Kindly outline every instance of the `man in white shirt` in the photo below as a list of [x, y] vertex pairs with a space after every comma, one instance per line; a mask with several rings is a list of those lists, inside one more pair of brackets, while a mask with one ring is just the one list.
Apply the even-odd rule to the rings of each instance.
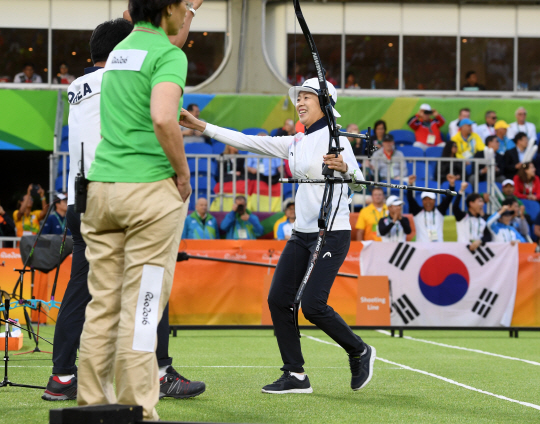
[[536, 131], [536, 126], [532, 123], [526, 121], [527, 112], [524, 107], [519, 107], [515, 113], [516, 118], [516, 122], [511, 123], [508, 129], [507, 136], [510, 139], [514, 139], [516, 135], [520, 132], [527, 134], [527, 138], [530, 139], [532, 138], [536, 140], [537, 136]]
[[[470, 109], [468, 108], [464, 108], [460, 109], [458, 118], [450, 122], [448, 127], [449, 133], [449, 138], [452, 138], [459, 130], [459, 122], [463, 119], [470, 118]], [[477, 128], [475, 123], [473, 123], [472, 130], [472, 132], [477, 133], [476, 128]]]
[[486, 138], [491, 135], [496, 135], [494, 126], [497, 121], [497, 115], [495, 111], [490, 110], [485, 113], [485, 123], [477, 127], [476, 132], [482, 139], [485, 143]]
[[461, 185], [460, 190], [455, 198], [453, 202], [453, 213], [456, 219], [456, 226], [458, 238], [457, 242], [466, 243], [470, 251], [474, 252], [480, 246], [491, 240], [491, 236], [487, 228], [487, 224], [484, 215], [484, 201], [482, 196], [477, 193], [473, 193], [467, 196], [465, 203], [467, 208], [467, 212], [461, 210], [460, 205], [462, 197], [465, 193], [468, 183], [464, 181]]
[[[412, 191], [407, 190], [407, 198], [409, 205], [409, 212], [413, 213], [416, 231], [416, 242], [444, 242], [443, 234], [444, 218], [453, 199], [451, 195], [446, 195], [440, 204], [436, 207], [436, 196], [434, 193], [426, 192], [421, 193], [422, 207], [418, 204]], [[456, 176], [448, 173], [447, 178], [449, 185], [449, 189], [454, 191]], [[408, 185], [413, 185], [417, 177], [413, 175], [409, 177]]]
[[371, 166], [374, 171], [379, 173], [380, 181], [395, 180], [403, 180], [407, 175], [403, 153], [395, 148], [395, 142], [393, 136], [390, 134], [386, 134], [383, 138], [382, 149], [377, 150], [372, 157], [372, 162]]

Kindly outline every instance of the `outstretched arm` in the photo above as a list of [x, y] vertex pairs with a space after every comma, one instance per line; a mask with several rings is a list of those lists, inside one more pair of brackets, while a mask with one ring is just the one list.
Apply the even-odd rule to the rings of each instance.
[[[423, 208], [419, 206], [416, 200], [412, 191], [410, 190], [406, 190], [407, 199], [409, 204], [409, 209], [411, 213], [415, 216], [420, 213], [423, 209]], [[413, 175], [409, 177], [408, 185], [413, 185], [416, 179], [416, 176]]]
[[194, 129], [203, 133], [204, 135], [241, 150], [249, 151], [258, 154], [287, 159], [289, 154], [289, 146], [294, 140], [293, 136], [274, 137], [268, 136], [249, 136], [242, 133], [213, 125], [202, 121], [196, 118], [186, 110], [182, 108], [181, 113], [181, 123], [184, 127]]

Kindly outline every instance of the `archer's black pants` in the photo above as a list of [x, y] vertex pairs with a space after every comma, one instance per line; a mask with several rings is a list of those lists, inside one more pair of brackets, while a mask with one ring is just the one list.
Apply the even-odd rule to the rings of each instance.
[[[85, 310], [91, 298], [88, 288], [87, 281], [89, 266], [85, 256], [86, 245], [80, 231], [80, 216], [74, 212], [74, 205], [69, 205], [67, 213], [67, 225], [73, 236], [73, 250], [71, 275], [59, 312], [54, 336], [53, 357], [53, 374], [75, 374], [77, 370], [75, 363], [81, 335], [85, 318]], [[158, 341], [156, 353], [159, 367], [171, 365], [173, 360], [168, 355], [169, 337], [169, 308], [168, 303], [157, 329], [157, 337]]]
[[[294, 324], [293, 309], [294, 297], [308, 267], [311, 256], [315, 249], [317, 238], [317, 233], [306, 233], [294, 232], [281, 255], [275, 272], [269, 294], [268, 301], [277, 340], [284, 365], [282, 371], [303, 372], [304, 359], [301, 350], [301, 345]], [[308, 320], [322, 330], [350, 354], [360, 354], [364, 348], [364, 344], [360, 337], [356, 335], [344, 321], [327, 303], [328, 297], [335, 278], [348, 253], [350, 242], [350, 231], [333, 231], [327, 233], [325, 243], [305, 289], [301, 303], [302, 312]], [[324, 257], [328, 251], [331, 255]]]

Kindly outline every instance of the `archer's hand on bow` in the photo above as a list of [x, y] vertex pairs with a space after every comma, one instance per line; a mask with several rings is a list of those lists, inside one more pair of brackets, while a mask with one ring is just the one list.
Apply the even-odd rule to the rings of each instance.
[[341, 173], [346, 173], [348, 169], [348, 165], [344, 162], [343, 157], [341, 154], [336, 157], [333, 153], [329, 155], [324, 155], [323, 158], [324, 163], [329, 167], [327, 168], [337, 171]]

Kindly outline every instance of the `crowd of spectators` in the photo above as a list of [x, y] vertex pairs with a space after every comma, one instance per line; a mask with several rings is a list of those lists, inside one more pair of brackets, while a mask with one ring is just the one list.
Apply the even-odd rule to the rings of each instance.
[[[407, 122], [414, 134], [414, 146], [425, 151], [432, 146], [442, 147], [441, 157], [450, 159], [437, 161], [437, 167], [428, 169], [434, 181], [447, 182], [449, 189], [459, 188], [459, 195], [454, 199], [446, 195], [437, 206], [435, 194], [423, 193], [419, 198], [407, 190], [405, 201], [391, 194], [387, 200], [382, 189], [374, 188], [365, 196], [366, 204], [360, 211], [356, 225], [356, 240], [401, 241], [414, 229], [417, 241], [444, 241], [443, 223], [450, 207], [456, 222], [457, 240], [469, 243], [473, 249], [479, 244], [491, 240], [526, 241], [540, 234], [540, 213], [530, 214], [524, 202], [540, 202], [539, 158], [531, 148], [531, 140], [536, 140], [536, 126], [526, 120], [527, 112], [522, 106], [515, 111], [516, 121], [509, 124], [497, 118], [497, 113], [492, 110], [485, 112], [484, 123], [478, 125], [470, 119], [471, 111], [467, 108], [460, 109], [458, 117], [449, 123], [448, 139], [441, 129], [446, 122], [444, 117], [425, 102]], [[236, 148], [225, 145], [223, 182], [225, 186], [235, 180], [240, 182], [227, 213], [218, 220], [210, 214], [208, 200], [200, 196], [194, 204], [194, 210], [186, 219], [183, 237], [187, 239], [254, 239], [262, 236], [264, 231], [259, 218], [249, 207], [249, 193], [239, 190], [249, 183], [279, 185], [278, 178], [291, 175], [287, 161], [272, 159], [259, 159], [240, 154]], [[0, 205], [0, 236], [19, 236], [37, 234], [42, 224], [44, 234], [61, 234], [65, 228], [66, 202], [64, 194], [60, 193], [55, 197], [55, 204], [47, 221], [43, 223], [48, 207], [42, 186], [31, 184], [13, 213], [7, 213]], [[369, 161], [365, 155], [365, 140], [350, 137], [349, 141], [367, 179], [377, 179], [412, 185], [418, 182], [416, 175], [410, 175], [406, 163], [408, 155], [404, 155], [384, 120], [377, 120], [373, 126], [372, 134], [377, 149]], [[475, 168], [469, 166], [471, 158], [494, 159], [495, 181], [500, 185], [502, 194], [494, 197], [495, 205], [501, 205], [500, 211], [489, 217], [485, 217], [485, 203], [491, 200], [486, 193], [465, 193], [466, 189], [486, 180], [489, 167], [483, 164]], [[281, 206], [283, 216], [274, 224], [274, 238], [284, 240], [290, 239], [295, 218], [295, 207], [293, 198], [287, 198]], [[186, 128], [181, 128], [186, 144], [214, 142], [201, 134]], [[280, 136], [294, 135], [298, 129], [292, 119], [288, 119], [271, 135]], [[36, 78], [32, 66], [26, 66], [22, 75], [29, 80]], [[358, 124], [350, 123], [346, 128], [347, 132], [357, 134], [361, 132]], [[201, 115], [197, 104], [190, 104], [187, 109], [196, 116]], [[62, 79], [69, 79], [67, 66], [61, 66]], [[461, 197], [465, 197], [465, 210], [460, 209]], [[42, 202], [39, 207], [34, 207], [34, 200]]]
[[[16, 74], [13, 78], [13, 83], [29, 83], [40, 84], [44, 82], [41, 76], [35, 72], [35, 67], [33, 63], [28, 62], [23, 65], [22, 71]], [[62, 62], [59, 67], [59, 71], [52, 79], [52, 84], [62, 84], [69, 85], [75, 80], [75, 76], [71, 75], [69, 71], [68, 65], [64, 62]], [[6, 76], [6, 82], [9, 82], [9, 77]]]

